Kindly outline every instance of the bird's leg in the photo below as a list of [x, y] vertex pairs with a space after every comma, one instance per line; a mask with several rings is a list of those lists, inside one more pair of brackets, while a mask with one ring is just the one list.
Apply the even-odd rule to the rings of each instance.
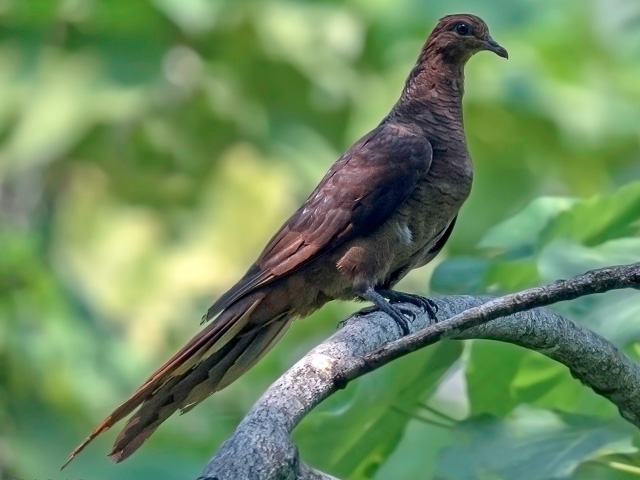
[[377, 307], [396, 321], [396, 322], [401, 329], [404, 335], [410, 334], [409, 322], [400, 309], [387, 302], [384, 297], [377, 292], [371, 287], [367, 287], [360, 295], [362, 298], [371, 302]]
[[378, 289], [377, 292], [383, 297], [389, 300], [389, 302], [394, 303], [400, 302], [409, 303], [417, 306], [423, 310], [428, 315], [430, 319], [436, 322], [438, 321], [437, 317], [438, 307], [436, 303], [429, 299], [416, 295], [392, 290]]

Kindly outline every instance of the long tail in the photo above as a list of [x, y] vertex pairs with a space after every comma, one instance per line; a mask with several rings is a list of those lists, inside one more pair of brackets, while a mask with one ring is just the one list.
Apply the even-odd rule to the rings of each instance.
[[292, 321], [292, 315], [288, 312], [273, 312], [268, 322], [261, 322], [261, 327], [250, 321], [257, 313], [262, 320], [265, 314], [260, 307], [265, 297], [264, 293], [256, 293], [239, 301], [226, 310], [213, 322], [206, 327], [159, 369], [121, 405], [114, 411], [72, 452], [62, 469], [95, 438], [108, 430], [116, 423], [138, 408], [116, 440], [110, 455], [115, 462], [120, 462], [135, 452], [157, 427], [178, 409], [185, 412], [213, 393], [227, 386], [249, 369], [282, 337]]

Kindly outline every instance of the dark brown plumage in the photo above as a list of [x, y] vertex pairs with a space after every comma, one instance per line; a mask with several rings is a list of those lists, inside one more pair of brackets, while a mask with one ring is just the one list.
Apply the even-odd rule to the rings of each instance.
[[406, 319], [393, 301], [417, 301], [413, 296], [389, 290], [411, 270], [424, 265], [435, 257], [451, 234], [459, 209], [471, 191], [472, 165], [467, 149], [462, 120], [463, 69], [467, 60], [479, 50], [489, 50], [507, 58], [507, 52], [490, 38], [486, 24], [474, 15], [453, 15], [442, 18], [427, 41], [397, 103], [379, 126], [361, 139], [336, 162], [299, 210], [285, 223], [244, 277], [209, 309], [204, 320], [213, 320], [181, 350], [156, 372], [125, 402], [103, 421], [71, 455], [69, 461], [94, 438], [137, 409], [115, 442], [111, 455], [117, 463], [129, 456], [176, 410], [186, 411], [208, 396], [231, 383], [259, 360], [285, 332], [294, 318], [308, 315], [331, 299], [368, 299], [392, 316], [406, 331]]

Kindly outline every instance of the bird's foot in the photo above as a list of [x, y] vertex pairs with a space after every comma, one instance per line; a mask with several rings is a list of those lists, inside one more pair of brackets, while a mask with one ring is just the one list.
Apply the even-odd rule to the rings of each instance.
[[[377, 292], [372, 288], [367, 288], [361, 295], [363, 299], [365, 299], [374, 303], [375, 307], [390, 316], [398, 325], [404, 335], [411, 333], [409, 321], [415, 320], [415, 314], [412, 310], [393, 305], [385, 300], [384, 297]], [[359, 312], [362, 313], [363, 309]]]
[[438, 322], [437, 313], [439, 309], [438, 305], [431, 299], [412, 294], [390, 290], [379, 290], [378, 293], [389, 300], [390, 303], [408, 303], [416, 306], [426, 313], [430, 320], [436, 323]]
[[396, 305], [387, 304], [389, 308], [384, 310], [387, 314], [393, 318], [398, 325], [401, 330], [402, 330], [403, 336], [407, 335], [411, 333], [411, 327], [410, 322], [412, 323], [415, 319], [415, 314], [412, 310], [404, 308], [400, 306]]
[[392, 310], [396, 312], [396, 315], [391, 315], [403, 332], [403, 336], [407, 335], [411, 333], [411, 325], [416, 319], [416, 315], [415, 310], [399, 305], [393, 305], [389, 304]]

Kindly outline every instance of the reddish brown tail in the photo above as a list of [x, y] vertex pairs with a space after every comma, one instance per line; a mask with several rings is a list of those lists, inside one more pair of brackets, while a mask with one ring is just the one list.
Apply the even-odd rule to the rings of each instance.
[[115, 462], [120, 462], [135, 452], [157, 427], [178, 409], [185, 412], [213, 393], [227, 386], [254, 365], [282, 336], [292, 321], [291, 315], [286, 312], [279, 312], [273, 315], [271, 321], [260, 327], [251, 324], [250, 319], [259, 308], [264, 299], [264, 294], [256, 293], [239, 301], [225, 311], [213, 322], [204, 329], [156, 372], [128, 399], [106, 418], [71, 454], [63, 468], [96, 437], [138, 408], [116, 440], [110, 455]]

